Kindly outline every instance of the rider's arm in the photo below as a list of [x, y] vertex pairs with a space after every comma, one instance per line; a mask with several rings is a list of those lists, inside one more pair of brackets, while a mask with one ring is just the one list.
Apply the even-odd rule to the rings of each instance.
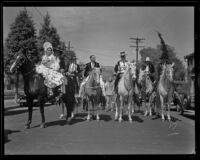
[[115, 65], [114, 70], [116, 74], [118, 71], [119, 62]]

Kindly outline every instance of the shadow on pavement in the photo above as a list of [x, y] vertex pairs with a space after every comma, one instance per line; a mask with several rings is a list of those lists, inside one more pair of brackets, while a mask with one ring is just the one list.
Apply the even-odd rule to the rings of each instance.
[[184, 114], [184, 112], [182, 116], [190, 119], [195, 120], [195, 115]]
[[106, 114], [100, 114], [100, 120], [103, 120], [107, 122], [112, 120], [111, 116]]
[[[28, 108], [25, 108], [21, 109], [20, 107], [20, 110], [11, 110], [7, 111], [9, 110], [5, 111], [4, 112], [4, 116], [10, 116], [24, 113], [28, 112]], [[37, 109], [33, 109], [33, 111], [35, 110]]]
[[14, 133], [21, 132], [18, 130], [11, 130], [5, 129], [4, 132], [4, 143], [7, 143], [11, 141], [11, 140], [8, 139], [8, 135]]
[[138, 116], [134, 116], [136, 115], [132, 116], [132, 120], [135, 121], [139, 122], [140, 123], [144, 122], [144, 120], [143, 120]]

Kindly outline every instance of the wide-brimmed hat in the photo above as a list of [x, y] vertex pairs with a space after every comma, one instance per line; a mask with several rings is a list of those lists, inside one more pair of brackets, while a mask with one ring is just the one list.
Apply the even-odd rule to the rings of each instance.
[[122, 56], [129, 55], [124, 52], [126, 51], [122, 51], [121, 53], [120, 51], [120, 57]]
[[52, 44], [49, 42], [45, 42], [43, 45], [43, 47], [45, 51], [49, 48], [51, 48], [53, 50]]

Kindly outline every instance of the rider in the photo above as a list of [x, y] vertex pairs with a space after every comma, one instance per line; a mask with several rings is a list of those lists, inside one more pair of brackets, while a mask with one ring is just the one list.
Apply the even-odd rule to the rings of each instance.
[[94, 68], [100, 68], [100, 65], [97, 61], [96, 63], [96, 59], [95, 55], [90, 55], [90, 62], [86, 64], [85, 70], [84, 73], [84, 78], [80, 86], [79, 95], [80, 98], [82, 93], [83, 93], [83, 89], [85, 85], [87, 80], [88, 80], [89, 76], [89, 72]]
[[[63, 76], [58, 72], [60, 68], [60, 59], [54, 55], [52, 44], [49, 42], [45, 42], [43, 46], [45, 53], [42, 57], [42, 59], [41, 64], [36, 66], [36, 71], [39, 73], [43, 73], [41, 74], [45, 77], [45, 81], [44, 82], [47, 87], [49, 91], [49, 95], [50, 97], [56, 94], [57, 94], [58, 88], [59, 85], [62, 84], [62, 80]], [[59, 76], [59, 81], [58, 79], [57, 83], [53, 83], [52, 81], [48, 79], [49, 74], [48, 69], [52, 70], [53, 71], [57, 71], [58, 75], [56, 76]]]
[[162, 37], [161, 36], [161, 35], [158, 31], [158, 35], [161, 41], [162, 46], [161, 50], [162, 48], [162, 54], [160, 58], [160, 63], [158, 64], [157, 71], [158, 76], [157, 77], [155, 81], [154, 86], [152, 92], [154, 91], [160, 79], [160, 76], [162, 72], [163, 65], [170, 64], [172, 63], [169, 59], [167, 48], [165, 43]]
[[116, 77], [115, 83], [114, 86], [115, 89], [114, 89], [116, 93], [118, 92], [117, 87], [119, 81], [122, 75], [125, 71], [128, 66], [128, 60], [126, 60], [126, 57], [127, 53], [126, 55], [125, 51], [121, 52], [120, 53], [121, 60], [118, 61], [114, 68], [114, 71], [117, 76]]
[[154, 81], [154, 77], [155, 69], [153, 63], [151, 62], [149, 57], [146, 57], [145, 61], [141, 68], [142, 70], [147, 72], [148, 73], [150, 78], [153, 83]]
[[76, 56], [72, 56], [70, 64], [67, 66], [66, 70], [66, 74], [70, 76], [72, 76], [72, 77], [75, 82], [75, 92], [78, 93], [79, 83], [79, 77], [78, 79], [80, 72], [81, 74], [80, 66], [78, 65], [76, 60], [77, 60]]

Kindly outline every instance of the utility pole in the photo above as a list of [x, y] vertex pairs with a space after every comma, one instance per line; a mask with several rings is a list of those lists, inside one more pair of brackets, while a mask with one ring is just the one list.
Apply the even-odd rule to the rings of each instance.
[[132, 45], [129, 47], [135, 47], [136, 49], [136, 64], [138, 64], [138, 54], [139, 48], [143, 48], [145, 46], [139, 46], [139, 43], [143, 43], [141, 42], [146, 39], [142, 38], [140, 38], [136, 37], [138, 38], [133, 38], [131, 37], [130, 39], [135, 41], [132, 42], [136, 43], [136, 46], [132, 46]]
[[69, 52], [71, 48], [75, 48], [73, 47], [71, 47], [70, 44], [70, 40], [68, 43], [68, 50]]

